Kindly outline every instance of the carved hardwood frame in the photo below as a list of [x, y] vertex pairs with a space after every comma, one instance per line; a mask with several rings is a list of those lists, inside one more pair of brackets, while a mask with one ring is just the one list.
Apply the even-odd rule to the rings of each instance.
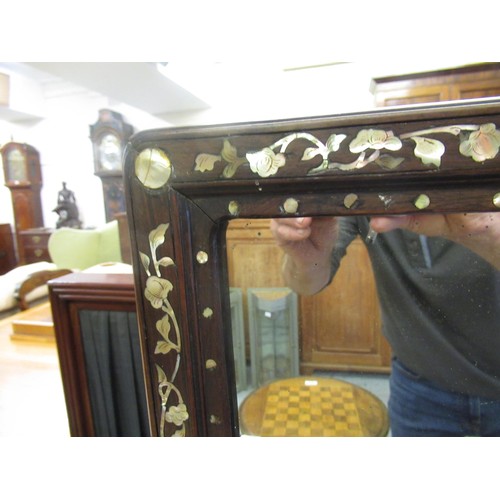
[[396, 214], [418, 212], [496, 211], [500, 209], [500, 100], [487, 99], [416, 107], [387, 109], [336, 116], [256, 123], [163, 129], [140, 132], [131, 138], [125, 154], [125, 189], [130, 230], [139, 325], [143, 354], [152, 435], [237, 436], [239, 431], [231, 340], [225, 238], [226, 222], [233, 218], [263, 218], [320, 215]]

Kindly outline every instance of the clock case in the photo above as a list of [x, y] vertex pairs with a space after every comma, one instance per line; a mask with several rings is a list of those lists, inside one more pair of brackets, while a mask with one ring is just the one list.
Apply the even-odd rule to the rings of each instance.
[[[122, 156], [125, 145], [134, 131], [133, 127], [125, 121], [120, 113], [107, 109], [100, 109], [98, 119], [94, 124], [90, 125], [90, 138], [93, 147], [93, 151], [95, 175], [100, 177], [102, 184], [106, 218], [107, 222], [115, 219], [117, 215], [126, 211], [124, 197], [123, 172], [123, 163]], [[116, 168], [107, 168], [103, 163], [101, 153], [101, 146], [103, 139], [110, 135], [116, 138], [116, 142], [120, 145], [120, 161]]]
[[[1, 153], [4, 172], [5, 185], [11, 192], [12, 203], [18, 252], [21, 254], [22, 245], [20, 239], [20, 232], [27, 229], [40, 228], [44, 226], [41, 198], [41, 189], [43, 185], [39, 151], [32, 146], [24, 143], [10, 142], [2, 146]], [[20, 254], [19, 259], [22, 264], [23, 258]]]

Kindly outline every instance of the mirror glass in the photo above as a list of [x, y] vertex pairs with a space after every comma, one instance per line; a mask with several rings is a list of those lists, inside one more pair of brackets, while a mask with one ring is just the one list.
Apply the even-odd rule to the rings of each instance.
[[[491, 337], [492, 327], [500, 322], [500, 273], [476, 254], [443, 238], [422, 236], [412, 232], [399, 230], [368, 237], [368, 216], [341, 218], [341, 234], [351, 233], [347, 250], [330, 285], [315, 295], [303, 297], [287, 287], [282, 274], [283, 251], [277, 245], [269, 226], [269, 219], [237, 219], [230, 222], [226, 233], [227, 255], [240, 427], [241, 435], [276, 436], [334, 436], [387, 435], [390, 431], [386, 409], [389, 396], [389, 376], [394, 352], [383, 332], [385, 328], [393, 346], [405, 359], [451, 389], [483, 385], [485, 393], [494, 390], [493, 378], [500, 376], [487, 350], [500, 349], [500, 342]], [[446, 344], [441, 350], [436, 332], [444, 333]], [[465, 334], [474, 330], [478, 342]], [[429, 333], [422, 336], [424, 326]]]

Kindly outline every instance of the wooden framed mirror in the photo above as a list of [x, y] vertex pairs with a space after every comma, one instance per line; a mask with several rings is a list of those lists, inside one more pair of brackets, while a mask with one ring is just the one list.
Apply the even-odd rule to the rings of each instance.
[[389, 108], [363, 113], [267, 122], [164, 129], [141, 132], [130, 139], [125, 156], [125, 189], [130, 230], [139, 325], [145, 372], [150, 423], [153, 436], [236, 436], [240, 435], [231, 339], [229, 292], [225, 232], [230, 220], [303, 216], [470, 212], [491, 212], [500, 210], [500, 100], [485, 99], [414, 107]]

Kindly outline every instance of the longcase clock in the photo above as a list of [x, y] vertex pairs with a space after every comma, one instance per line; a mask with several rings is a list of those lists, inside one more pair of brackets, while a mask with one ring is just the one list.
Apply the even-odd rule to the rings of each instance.
[[126, 123], [120, 113], [107, 109], [101, 109], [96, 123], [90, 126], [90, 138], [93, 146], [95, 175], [101, 178], [102, 184], [106, 218], [107, 222], [113, 220], [117, 214], [125, 212], [125, 204], [123, 180], [123, 166], [122, 157], [125, 144], [134, 131], [132, 126]]
[[44, 226], [41, 198], [42, 178], [39, 152], [31, 145], [14, 142], [8, 142], [1, 149], [2, 160], [4, 172], [5, 184], [11, 192], [13, 210], [18, 251], [21, 247], [20, 240], [20, 232], [25, 229], [40, 228]]

